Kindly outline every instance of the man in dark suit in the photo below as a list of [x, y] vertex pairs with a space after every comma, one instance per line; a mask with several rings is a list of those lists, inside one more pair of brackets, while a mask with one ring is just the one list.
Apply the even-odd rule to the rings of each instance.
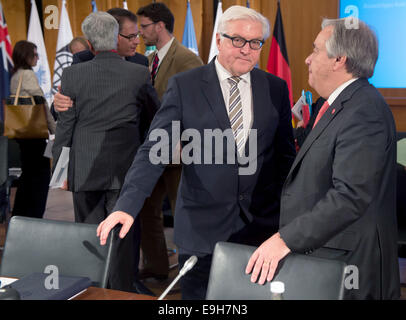
[[[103, 12], [90, 14], [83, 22], [82, 29], [88, 40], [93, 52], [97, 54], [93, 60], [74, 65], [65, 69], [62, 76], [62, 92], [73, 100], [73, 105], [68, 111], [60, 113], [53, 150], [55, 165], [63, 146], [70, 147], [68, 178], [68, 187], [73, 193], [75, 222], [98, 223], [103, 220], [113, 207], [117, 199], [127, 171], [142, 140], [140, 132], [140, 118], [141, 110], [138, 97], [141, 88], [150, 84], [150, 75], [146, 67], [123, 60], [117, 53], [118, 23], [111, 15]], [[134, 272], [132, 239], [121, 242], [113, 253], [115, 257], [109, 281], [111, 288], [128, 291], [132, 290]]]
[[[156, 46], [157, 51], [148, 56], [153, 84], [161, 101], [167, 88], [168, 82], [171, 77], [178, 73], [202, 66], [203, 62], [197, 55], [177, 41], [173, 34], [175, 20], [173, 14], [165, 4], [160, 2], [154, 2], [140, 8], [137, 12], [140, 24], [140, 32], [146, 46]], [[140, 218], [142, 229], [141, 244], [144, 266], [139, 277], [147, 278], [166, 279], [169, 273], [169, 266], [168, 251], [164, 231], [162, 208], [167, 195], [173, 215], [175, 211], [177, 192], [181, 174], [181, 165], [172, 163], [165, 168], [151, 195], [146, 201], [140, 213]]]
[[[219, 55], [208, 65], [175, 75], [170, 81], [160, 109], [154, 118], [148, 140], [141, 146], [129, 171], [119, 199], [112, 213], [98, 227], [101, 244], [105, 244], [109, 232], [116, 224], [121, 223], [120, 237], [124, 237], [169, 161], [155, 161], [161, 156], [166, 157], [165, 149], [173, 150], [172, 133], [176, 135], [176, 126], [185, 131], [179, 134], [197, 136], [193, 151], [182, 137], [182, 173], [176, 205], [174, 240], [179, 249], [179, 264], [181, 268], [190, 256], [195, 255], [199, 257], [197, 264], [181, 280], [182, 299], [205, 299], [213, 250], [217, 241], [229, 241], [254, 245], [264, 240], [268, 232], [275, 232], [278, 224], [280, 191], [295, 155], [288, 89], [284, 81], [270, 74], [255, 68], [265, 39], [269, 36], [269, 21], [252, 9], [234, 5], [224, 12], [217, 36]], [[204, 136], [211, 132], [223, 135], [208, 148], [213, 141], [205, 141]], [[156, 139], [162, 133], [162, 153], [157, 150]], [[241, 160], [247, 153], [252, 161], [246, 167]], [[198, 158], [190, 162], [190, 153]], [[199, 161], [199, 153], [204, 161]], [[164, 138], [166, 132], [169, 138]]]
[[248, 262], [246, 273], [252, 272], [251, 281], [255, 282], [261, 272], [259, 283], [271, 280], [279, 261], [290, 252], [302, 253], [325, 258], [341, 260], [352, 266], [345, 289], [345, 299], [396, 299], [400, 297], [399, 270], [397, 254], [396, 193], [396, 144], [395, 125], [391, 111], [382, 96], [367, 80], [373, 74], [378, 55], [378, 43], [375, 35], [369, 27], [361, 21], [352, 17], [346, 19], [324, 20], [321, 31], [315, 40], [313, 53], [305, 60], [309, 70], [309, 83], [326, 102], [321, 108], [313, 128], [302, 145], [289, 173], [282, 192], [279, 232], [273, 235], [256, 250]]
[[[113, 8], [106, 11], [113, 16], [119, 24], [119, 36], [117, 46], [117, 51], [119, 55], [127, 61], [139, 64], [148, 67], [148, 60], [145, 56], [135, 52], [136, 48], [139, 43], [138, 29], [137, 24], [137, 18], [135, 14], [130, 11], [120, 8]], [[138, 103], [141, 107], [140, 122], [140, 134], [143, 142], [151, 122], [160, 104], [157, 94], [153, 87], [149, 83], [144, 85], [139, 89], [137, 97]], [[140, 246], [141, 238], [139, 217], [134, 225], [134, 265], [136, 278], [134, 282], [135, 291], [139, 293], [153, 295], [151, 291], [142, 284], [138, 279], [138, 270], [140, 251]], [[69, 109], [73, 103], [69, 96], [65, 96], [58, 92], [54, 98], [55, 109], [59, 112], [63, 112]], [[88, 61], [94, 58], [93, 52], [89, 50], [85, 50], [74, 54], [72, 65], [79, 63]]]

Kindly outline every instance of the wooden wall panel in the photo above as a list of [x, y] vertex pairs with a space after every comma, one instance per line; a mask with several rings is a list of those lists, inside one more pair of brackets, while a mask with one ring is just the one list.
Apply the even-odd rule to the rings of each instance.
[[[292, 72], [294, 95], [295, 101], [303, 88], [307, 89], [307, 69], [304, 63], [304, 59], [311, 50], [312, 43], [320, 28], [321, 16], [336, 17], [338, 0], [281, 0], [281, 7], [289, 58]], [[199, 51], [202, 61], [207, 62], [210, 47], [214, 17], [213, 0], [191, 0], [191, 5]], [[26, 0], [3, 0], [6, 16], [10, 15], [8, 24], [13, 43], [26, 37], [28, 16], [30, 11], [30, 3]], [[81, 22], [92, 11], [90, 0], [67, 0], [68, 11], [74, 36], [82, 35], [81, 28]], [[186, 0], [163, 0], [175, 15], [174, 35], [178, 40], [182, 40], [186, 10]], [[269, 19], [271, 26], [271, 35], [275, 18], [277, 0], [250, 0], [250, 6], [263, 14]], [[44, 36], [50, 66], [52, 70], [55, 56], [58, 30], [52, 29], [44, 29]], [[123, 0], [96, 0], [98, 10], [105, 11], [112, 7], [122, 7]], [[151, 0], [126, 0], [130, 11], [136, 12], [141, 7], [151, 3]], [[259, 68], [266, 69], [270, 45], [270, 38], [262, 50]], [[223, 0], [223, 11], [233, 5], [246, 5], [246, 0]], [[43, 0], [43, 9], [48, 5], [55, 5], [61, 8], [61, 0]], [[146, 50], [142, 42], [137, 50], [142, 53]], [[44, 12], [44, 18], [48, 16]]]
[[29, 7], [27, 11], [26, 4], [26, 0], [1, 0], [6, 20], [8, 27], [8, 29], [12, 44], [13, 44], [20, 40], [26, 40], [28, 28], [29, 12], [30, 14]]
[[[317, 94], [308, 86], [308, 73], [304, 60], [312, 50], [312, 44], [320, 29], [321, 22], [323, 17], [335, 18], [338, 14], [338, 0], [281, 0], [281, 8], [288, 54], [292, 75], [294, 100], [298, 99], [302, 89], [311, 90], [317, 99]], [[214, 11], [212, 0], [191, 0], [191, 5], [199, 51], [202, 59], [206, 64], [210, 48], [213, 27]], [[13, 43], [26, 38], [30, 8], [30, 0], [2, 0], [12, 42]], [[406, 88], [394, 90], [382, 89], [381, 91], [391, 106], [399, 130], [406, 130]], [[67, 0], [67, 6], [74, 37], [82, 35], [81, 28], [82, 21], [92, 10], [90, 0]], [[187, 0], [162, 0], [171, 10], [175, 17], [174, 36], [182, 42]], [[261, 13], [269, 19], [271, 27], [271, 38], [274, 26], [277, 4], [277, 0], [250, 0], [250, 6]], [[53, 68], [58, 31], [45, 29], [44, 34], [51, 71]], [[98, 10], [105, 11], [113, 7], [122, 7], [123, 0], [96, 0]], [[263, 47], [259, 64], [261, 69], [266, 69], [271, 39], [270, 37]], [[135, 13], [141, 7], [149, 4], [153, 0], [127, 0], [129, 9]], [[223, 11], [233, 5], [246, 5], [246, 0], [223, 0]], [[51, 4], [61, 6], [61, 0], [42, 0], [43, 8]], [[137, 50], [142, 53], [146, 50], [142, 41]]]

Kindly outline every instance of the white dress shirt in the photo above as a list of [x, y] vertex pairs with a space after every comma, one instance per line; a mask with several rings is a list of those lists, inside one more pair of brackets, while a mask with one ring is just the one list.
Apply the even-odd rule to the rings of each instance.
[[[163, 46], [160, 50], [155, 51], [154, 58], [157, 53], [159, 61], [158, 63], [157, 74], [161, 63], [168, 52], [170, 47], [172, 44], [174, 40], [174, 37], [172, 37], [170, 41]], [[153, 58], [150, 67], [150, 71], [152, 70], [153, 60], [154, 60]]]
[[358, 79], [359, 78], [354, 78], [352, 79], [351, 79], [341, 85], [336, 89], [333, 92], [329, 97], [327, 101], [331, 107], [332, 104], [342, 91], [352, 83]]

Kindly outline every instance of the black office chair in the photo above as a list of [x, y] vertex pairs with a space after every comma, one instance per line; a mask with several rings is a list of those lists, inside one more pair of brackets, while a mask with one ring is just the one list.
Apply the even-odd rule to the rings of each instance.
[[59, 275], [70, 276], [81, 276], [90, 278], [93, 286], [106, 288], [110, 269], [112, 245], [119, 235], [113, 229], [105, 246], [101, 246], [96, 235], [97, 225], [89, 224], [14, 216], [10, 220], [0, 267], [0, 276], [20, 278], [35, 272], [44, 272], [47, 266], [57, 266]]
[[[346, 264], [340, 261], [324, 259], [298, 254], [289, 254], [280, 262], [273, 281], [282, 281], [285, 285], [285, 291], [282, 297], [286, 300], [343, 300], [345, 272]], [[220, 242], [216, 244], [213, 256], [207, 293], [206, 300], [268, 300], [272, 299], [269, 282], [263, 285], [250, 282], [251, 275], [245, 275], [245, 269], [251, 255], [255, 251], [256, 247], [224, 242]]]

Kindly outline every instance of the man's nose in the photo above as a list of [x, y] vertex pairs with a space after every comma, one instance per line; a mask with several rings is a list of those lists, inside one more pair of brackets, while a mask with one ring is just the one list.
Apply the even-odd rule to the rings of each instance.
[[240, 49], [242, 53], [247, 54], [249, 53], [251, 49], [250, 46], [249, 42], [246, 42], [244, 46]]

